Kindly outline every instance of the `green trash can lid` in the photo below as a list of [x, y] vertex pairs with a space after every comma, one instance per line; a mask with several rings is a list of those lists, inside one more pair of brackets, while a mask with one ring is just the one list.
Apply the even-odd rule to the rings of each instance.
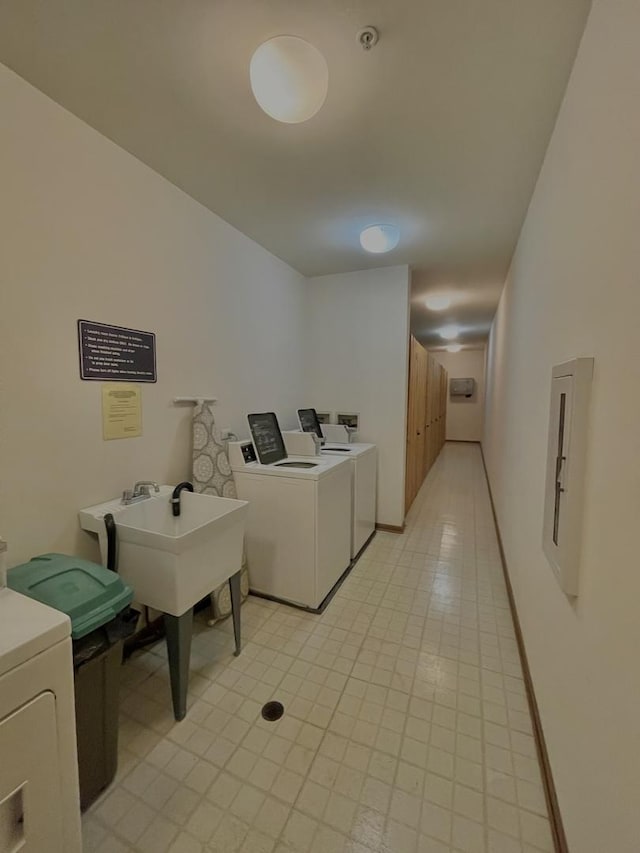
[[77, 557], [54, 553], [49, 553], [34, 558], [29, 562], [8, 570], [7, 584], [10, 588], [67, 614], [72, 622], [71, 638], [79, 639], [112, 620], [132, 602], [133, 592], [122, 580], [119, 575], [98, 564]]

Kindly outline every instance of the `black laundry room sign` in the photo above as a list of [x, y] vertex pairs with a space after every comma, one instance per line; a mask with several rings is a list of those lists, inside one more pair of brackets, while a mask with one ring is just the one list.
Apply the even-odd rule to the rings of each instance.
[[78, 333], [80, 368], [80, 377], [85, 380], [141, 382], [157, 382], [156, 359], [156, 337], [154, 333], [78, 319]]

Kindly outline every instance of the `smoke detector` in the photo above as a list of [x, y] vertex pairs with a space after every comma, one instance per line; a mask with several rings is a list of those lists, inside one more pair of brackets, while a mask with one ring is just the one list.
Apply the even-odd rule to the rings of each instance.
[[358, 42], [364, 50], [369, 50], [379, 41], [379, 34], [376, 28], [372, 26], [366, 26], [358, 32], [357, 37]]

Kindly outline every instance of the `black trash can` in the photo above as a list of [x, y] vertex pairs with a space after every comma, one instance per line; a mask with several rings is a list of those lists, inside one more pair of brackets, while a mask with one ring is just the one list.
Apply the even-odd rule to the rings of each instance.
[[71, 556], [56, 554], [45, 554], [8, 571], [8, 586], [68, 614], [72, 623], [72, 635], [80, 798], [81, 809], [85, 810], [112, 781], [117, 769], [120, 665], [122, 661], [122, 641], [134, 631], [138, 614], [129, 607], [134, 593], [117, 574], [97, 564]]

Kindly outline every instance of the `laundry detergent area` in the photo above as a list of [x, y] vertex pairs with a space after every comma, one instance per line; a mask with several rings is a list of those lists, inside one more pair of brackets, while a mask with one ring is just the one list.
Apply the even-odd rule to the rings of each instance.
[[[248, 415], [250, 438], [229, 443], [229, 456], [239, 498], [248, 502], [245, 541], [251, 592], [310, 610], [321, 611], [375, 531], [376, 474], [376, 446], [352, 443], [353, 431], [341, 428], [344, 443], [327, 443], [319, 430], [281, 431], [276, 413], [266, 412]], [[301, 414], [311, 411], [317, 423], [315, 410], [301, 410]]]
[[[151, 323], [131, 321], [129, 327], [79, 319], [67, 324], [68, 371], [61, 373], [60, 394], [74, 403], [58, 413], [65, 430], [44, 432], [37, 447], [49, 485], [24, 504], [31, 523], [25, 524], [16, 502], [2, 506], [0, 554], [0, 681], [4, 687], [0, 711], [0, 739], [4, 765], [0, 774], [0, 852], [34, 848], [49, 853], [81, 853], [80, 828], [89, 826], [132, 767], [147, 761], [130, 746], [139, 733], [142, 751], [157, 737], [174, 743], [212, 709], [220, 684], [252, 666], [257, 623], [275, 613], [322, 631], [322, 615], [374, 536], [377, 522], [402, 523], [401, 464], [389, 465], [402, 442], [378, 427], [374, 406], [358, 385], [334, 402], [334, 368], [325, 373], [330, 386], [317, 396], [335, 407], [330, 413], [307, 408], [305, 370], [287, 373], [291, 359], [265, 365], [268, 387], [242, 365], [228, 364], [229, 375], [212, 377], [208, 358], [196, 356], [203, 372], [194, 378], [186, 361], [184, 340], [150, 331]], [[268, 721], [269, 704], [284, 699], [283, 715], [291, 713], [287, 692], [245, 682], [252, 715]], [[381, 482], [393, 484], [378, 496], [377, 459], [386, 465]], [[178, 362], [167, 376], [163, 357], [173, 346]], [[16, 434], [30, 433], [26, 419], [16, 419]], [[12, 460], [12, 483], [27, 488]], [[217, 390], [221, 397], [177, 393]], [[359, 435], [376, 438], [376, 445], [358, 441]]]
[[[38, 701], [38, 712], [58, 744], [66, 744], [65, 761], [39, 763], [31, 754], [15, 750], [0, 782], [0, 793], [11, 802], [2, 831], [11, 851], [22, 842], [23, 811], [35, 833], [45, 832], [51, 815], [58, 814], [51, 850], [78, 852], [78, 812], [90, 809], [113, 784], [118, 770], [122, 670], [149, 646], [166, 661], [155, 677], [162, 685], [163, 711], [180, 724], [196, 702], [192, 648], [194, 632], [209, 629], [230, 616], [234, 656], [242, 656], [242, 603], [250, 594], [320, 616], [376, 532], [377, 446], [356, 442], [357, 428], [347, 424], [321, 425], [315, 409], [298, 409], [299, 430], [282, 430], [274, 411], [246, 415], [247, 438], [240, 440], [218, 427], [214, 415], [214, 398], [176, 398], [172, 402], [191, 407], [191, 478], [171, 485], [141, 479], [119, 495], [77, 510], [78, 527], [98, 546], [96, 561], [52, 551], [0, 571], [0, 610], [4, 619], [23, 610], [38, 617], [27, 640], [15, 629], [19, 643], [30, 642], [35, 650], [16, 657], [11, 641], [1, 651], [0, 681], [10, 686], [4, 710], [25, 729], [36, 721], [29, 704]], [[66, 709], [65, 726], [56, 727], [55, 708], [40, 695], [57, 689], [59, 704]], [[49, 791], [35, 806], [14, 786], [23, 776], [30, 790]], [[42, 674], [29, 695], [12, 689], [23, 682], [22, 671]], [[228, 666], [227, 651], [211, 653], [210, 665]], [[15, 726], [0, 722], [0, 737], [12, 738]], [[127, 388], [115, 396], [130, 406]], [[332, 441], [322, 430], [334, 426]], [[2, 559], [6, 563], [6, 543], [2, 542]], [[42, 662], [53, 661], [49, 671]]]

